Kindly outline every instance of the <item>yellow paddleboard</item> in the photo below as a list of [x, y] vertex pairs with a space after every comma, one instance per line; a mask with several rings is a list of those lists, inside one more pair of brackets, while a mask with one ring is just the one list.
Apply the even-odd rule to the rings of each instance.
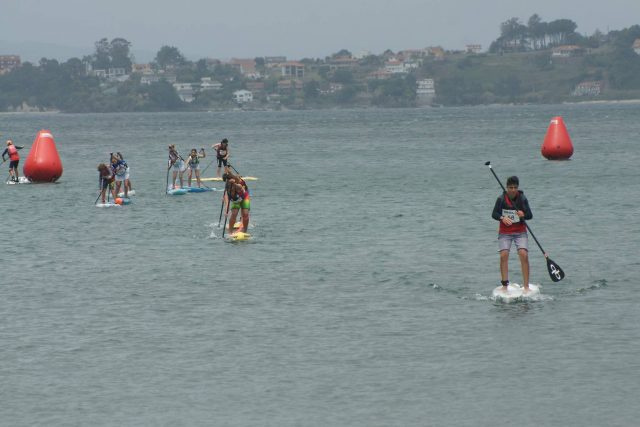
[[234, 241], [242, 241], [250, 239], [251, 235], [248, 233], [241, 232], [237, 232], [233, 234], [232, 234], [229, 236], [228, 237], [229, 240]]
[[[207, 178], [201, 178], [201, 181], [205, 182], [210, 181], [222, 181], [222, 178], [220, 177], [211, 177]], [[257, 177], [253, 177], [249, 176], [250, 177], [241, 177], [246, 181], [257, 181], [258, 179]]]

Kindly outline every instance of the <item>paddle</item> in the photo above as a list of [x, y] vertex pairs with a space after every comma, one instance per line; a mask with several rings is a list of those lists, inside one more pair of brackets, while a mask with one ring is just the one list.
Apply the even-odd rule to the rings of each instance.
[[[565, 273], [555, 262], [550, 259], [535, 236], [528, 224], [523, 220], [527, 229], [531, 235], [534, 239], [537, 245], [540, 249], [546, 259], [548, 272], [550, 277], [553, 282], [558, 282], [565, 277]], [[488, 166], [493, 175], [498, 182], [502, 189], [506, 193], [507, 192], [505, 188], [490, 164], [490, 161], [486, 161], [485, 165]]]
[[100, 184], [98, 197], [96, 199], [94, 203], [94, 205], [96, 205], [101, 196], [102, 192], [103, 180], [102, 176], [100, 179]]
[[[225, 234], [227, 222], [229, 211], [230, 201], [227, 201], [227, 207], [225, 215], [225, 219], [223, 227], [222, 238], [226, 237], [225, 236]], [[225, 187], [225, 196], [227, 195], [228, 187], [228, 181], [227, 184]], [[223, 205], [224, 203], [224, 195], [223, 197]]]
[[168, 165], [166, 177], [165, 195], [168, 195], [168, 191], [169, 175], [171, 167], [171, 161], [169, 157], [168, 161]]

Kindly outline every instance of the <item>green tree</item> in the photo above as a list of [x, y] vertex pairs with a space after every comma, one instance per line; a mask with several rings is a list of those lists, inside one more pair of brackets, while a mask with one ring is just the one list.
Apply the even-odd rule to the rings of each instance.
[[105, 70], [110, 68], [111, 64], [110, 49], [110, 44], [107, 38], [103, 38], [96, 42], [95, 43], [95, 52], [92, 59], [92, 67], [95, 69], [101, 69]]
[[110, 42], [109, 49], [109, 55], [111, 59], [111, 66], [114, 68], [124, 68], [128, 74], [132, 68], [132, 63], [130, 49], [131, 43], [123, 38], [115, 38]]
[[155, 56], [155, 61], [161, 69], [165, 69], [168, 67], [178, 67], [186, 64], [187, 61], [177, 47], [169, 46], [164, 45], [160, 49]]

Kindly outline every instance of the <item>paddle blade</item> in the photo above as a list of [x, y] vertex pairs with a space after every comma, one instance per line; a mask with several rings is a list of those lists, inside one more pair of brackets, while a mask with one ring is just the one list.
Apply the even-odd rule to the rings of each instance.
[[564, 278], [565, 274], [563, 270], [553, 261], [550, 258], [546, 257], [548, 271], [550, 277], [553, 282], [558, 282]]

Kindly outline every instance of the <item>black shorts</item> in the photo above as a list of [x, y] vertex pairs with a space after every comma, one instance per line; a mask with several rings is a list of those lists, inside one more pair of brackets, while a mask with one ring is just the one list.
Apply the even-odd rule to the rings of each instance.
[[221, 158], [216, 159], [218, 160], [218, 167], [221, 167], [222, 165], [227, 166], [227, 159]]
[[9, 168], [12, 169], [17, 169], [19, 162], [19, 160], [12, 160], [11, 162], [10, 160]]
[[102, 184], [102, 188], [103, 190], [109, 188], [109, 183], [110, 185], [111, 181], [106, 179], [102, 179], [104, 180], [101, 180]]

